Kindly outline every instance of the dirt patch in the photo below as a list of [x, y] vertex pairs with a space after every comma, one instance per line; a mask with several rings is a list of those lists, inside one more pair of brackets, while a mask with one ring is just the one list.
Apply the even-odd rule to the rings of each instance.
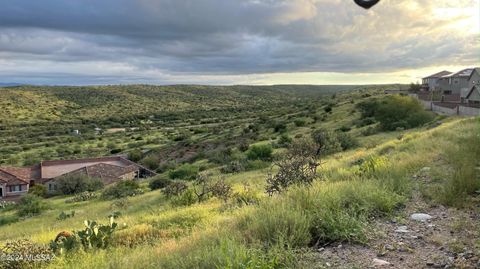
[[[316, 268], [480, 268], [480, 204], [468, 209], [460, 210], [437, 205], [431, 205], [425, 202], [417, 189], [401, 215], [391, 220], [378, 220], [372, 222], [368, 245], [363, 246], [350, 244], [337, 244], [324, 247], [305, 256], [306, 262]], [[424, 213], [432, 217], [428, 220], [422, 221], [414, 220], [410, 217], [416, 213]]]

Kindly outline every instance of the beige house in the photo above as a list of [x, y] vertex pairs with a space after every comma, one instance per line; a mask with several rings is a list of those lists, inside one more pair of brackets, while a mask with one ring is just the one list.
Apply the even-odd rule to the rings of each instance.
[[63, 176], [80, 174], [95, 178], [101, 179], [105, 185], [111, 184], [123, 180], [134, 180], [149, 177], [155, 175], [155, 172], [120, 156], [114, 156], [110, 157], [105, 157], [85, 159], [69, 160], [60, 160], [44, 161], [37, 165], [30, 167], [21, 168], [7, 167], [0, 167], [0, 199], [12, 199], [17, 198], [28, 192], [29, 187], [36, 184], [45, 184], [49, 193], [53, 193], [57, 192], [57, 186], [55, 180]]

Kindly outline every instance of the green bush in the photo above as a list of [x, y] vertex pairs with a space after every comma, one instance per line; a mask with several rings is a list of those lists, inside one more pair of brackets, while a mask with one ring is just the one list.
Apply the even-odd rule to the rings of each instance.
[[169, 172], [168, 174], [171, 179], [191, 180], [195, 179], [200, 169], [196, 166], [191, 164], [184, 164], [182, 165], [176, 169]]
[[128, 153], [128, 159], [134, 162], [138, 162], [139, 161], [143, 158], [143, 154], [141, 150], [135, 149], [137, 150], [133, 150]]
[[71, 203], [87, 201], [97, 198], [97, 194], [95, 193], [86, 191], [86, 192], [79, 193], [74, 195], [75, 196], [66, 200], [65, 199], [65, 203]]
[[41, 197], [46, 197], [47, 195], [47, 189], [45, 185], [35, 185], [30, 187], [28, 193]]
[[12, 201], [8, 201], [0, 200], [0, 211], [5, 210], [3, 211], [7, 211], [13, 209], [15, 207], [16, 203]]
[[247, 156], [249, 160], [261, 160], [265, 161], [270, 160], [272, 156], [273, 150], [271, 145], [264, 144], [262, 145], [255, 145], [251, 146], [247, 153]]
[[262, 169], [266, 168], [270, 166], [270, 162], [265, 161], [261, 160], [250, 160], [246, 162], [244, 166], [246, 171], [249, 171]]
[[288, 147], [292, 142], [292, 138], [290, 137], [286, 134], [282, 134], [279, 138], [277, 144], [278, 147]]
[[306, 121], [302, 119], [298, 119], [294, 121], [295, 126], [300, 127], [304, 126], [306, 125]]
[[150, 189], [153, 190], [162, 189], [166, 187], [172, 183], [172, 180], [163, 176], [158, 176], [150, 180], [149, 185]]
[[312, 136], [313, 141], [316, 143], [320, 153], [325, 154], [330, 154], [338, 152], [342, 150], [342, 147], [335, 132], [329, 131], [325, 129], [318, 129], [313, 132], [311, 136]]
[[39, 214], [47, 208], [47, 206], [43, 199], [35, 195], [29, 194], [22, 196], [18, 204], [17, 209], [17, 213], [20, 217], [24, 217], [37, 215]]
[[101, 197], [104, 199], [117, 199], [125, 197], [134, 196], [138, 195], [143, 193], [137, 181], [131, 180], [123, 180], [105, 189], [102, 193]]
[[379, 100], [369, 100], [358, 104], [357, 107], [362, 111], [362, 115], [364, 118], [373, 117], [379, 122], [382, 130], [389, 131], [393, 131], [399, 128], [406, 129], [418, 127], [433, 120], [435, 116], [430, 112], [425, 111], [422, 105], [418, 101], [411, 97], [396, 95], [391, 95]]
[[186, 191], [188, 187], [185, 183], [177, 181], [174, 181], [162, 190], [162, 191], [168, 198], [181, 195], [184, 191]]
[[341, 147], [344, 151], [347, 150], [357, 147], [359, 144], [358, 140], [350, 134], [348, 133], [341, 132], [337, 132], [337, 138], [341, 146]]
[[0, 226], [7, 225], [19, 221], [19, 217], [15, 215], [8, 215], [6, 216], [0, 216]]
[[156, 157], [152, 155], [150, 155], [142, 159], [140, 163], [146, 167], [151, 170], [156, 170], [160, 165], [159, 159]]
[[75, 216], [75, 211], [71, 211], [70, 213], [65, 213], [67, 212], [62, 211], [57, 218], [57, 220], [67, 220], [65, 219], [71, 218]]
[[188, 189], [184, 191], [179, 195], [175, 196], [172, 197], [170, 201], [172, 205], [177, 206], [189, 206], [194, 204], [197, 202], [197, 198], [193, 190], [192, 189]]
[[287, 131], [287, 127], [286, 123], [282, 122], [278, 122], [274, 124], [273, 128], [275, 132], [282, 133]]
[[75, 194], [83, 192], [88, 191], [92, 192], [103, 188], [104, 184], [100, 179], [92, 178], [85, 175], [79, 174], [75, 174], [69, 175], [62, 176], [55, 180], [59, 191], [63, 194]]

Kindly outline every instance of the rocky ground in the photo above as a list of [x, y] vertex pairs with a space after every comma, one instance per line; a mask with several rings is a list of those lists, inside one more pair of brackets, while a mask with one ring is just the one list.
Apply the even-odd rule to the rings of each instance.
[[[376, 220], [371, 227], [369, 245], [337, 244], [323, 247], [308, 255], [309, 264], [315, 264], [316, 268], [480, 268], [480, 204], [473, 208], [459, 210], [437, 205], [431, 205], [425, 202], [417, 189], [400, 216], [390, 220]], [[414, 175], [415, 180], [425, 180], [425, 178], [419, 179]]]

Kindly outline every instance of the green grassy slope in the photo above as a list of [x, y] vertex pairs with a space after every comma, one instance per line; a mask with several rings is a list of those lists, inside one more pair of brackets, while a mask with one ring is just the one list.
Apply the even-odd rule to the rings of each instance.
[[[295, 248], [309, 247], [313, 242], [328, 242], [332, 240], [365, 242], [365, 228], [369, 218], [394, 214], [409, 197], [413, 182], [411, 175], [424, 166], [429, 166], [440, 172], [446, 168], [455, 169], [455, 164], [478, 154], [478, 144], [470, 145], [465, 143], [479, 140], [480, 119], [452, 119], [433, 129], [421, 129], [400, 133], [391, 133], [381, 144], [338, 154], [325, 159], [323, 167], [319, 171], [325, 178], [310, 188], [298, 188], [278, 197], [270, 198], [262, 194], [266, 169], [228, 176], [227, 181], [235, 184], [235, 188], [241, 191], [246, 181], [262, 200], [258, 206], [230, 207], [215, 199], [189, 207], [178, 207], [171, 205], [159, 191], [149, 192], [139, 197], [129, 198], [130, 206], [123, 211], [119, 223], [127, 225], [115, 236], [114, 244], [110, 249], [86, 253], [77, 253], [72, 257], [64, 256], [49, 266], [53, 268], [218, 268], [260, 268], [309, 266], [302, 263]], [[72, 205], [64, 203], [65, 198], [56, 198], [50, 200], [51, 208], [48, 212], [13, 225], [0, 227], [0, 241], [24, 237], [46, 244], [60, 231], [81, 228], [83, 219], [104, 219], [112, 210], [110, 201], [83, 202]], [[368, 157], [379, 160], [374, 172], [358, 176], [359, 167], [351, 164], [359, 159]], [[76, 210], [75, 217], [61, 222], [54, 219], [63, 210]], [[453, 179], [453, 175], [433, 186], [424, 187], [448, 190]], [[448, 167], [438, 162], [439, 158], [451, 163]], [[473, 164], [462, 169], [474, 169]], [[431, 199], [443, 199], [439, 196]]]

